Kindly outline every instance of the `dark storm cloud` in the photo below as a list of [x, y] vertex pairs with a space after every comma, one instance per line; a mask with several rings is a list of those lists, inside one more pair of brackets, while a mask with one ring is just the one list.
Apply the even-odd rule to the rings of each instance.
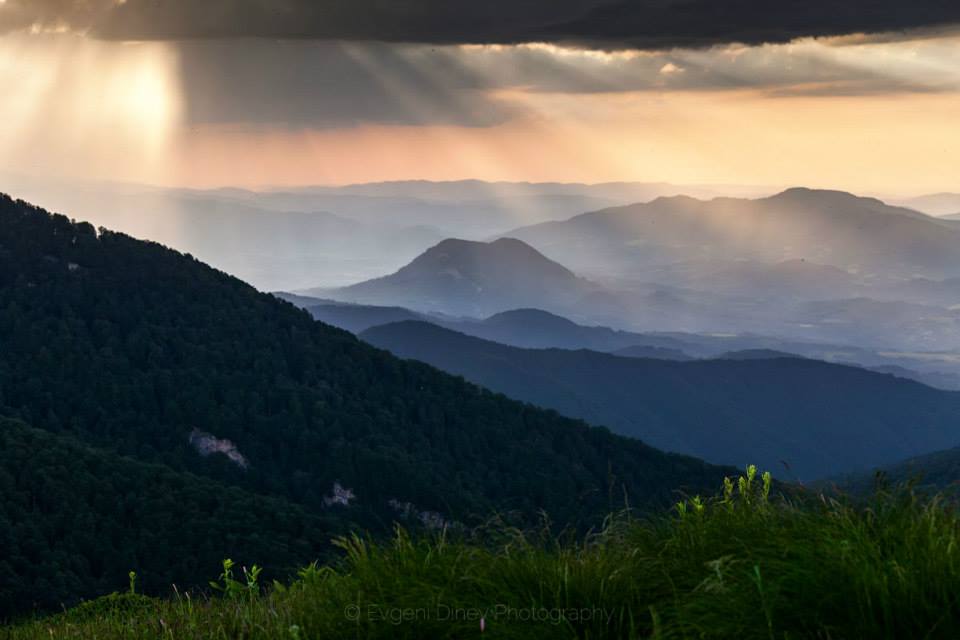
[[261, 37], [429, 43], [438, 44], [547, 42], [584, 45], [608, 49], [628, 48], [649, 49], [704, 46], [732, 42], [755, 43], [788, 41], [797, 37], [892, 31], [960, 23], [960, 2], [953, 0], [182, 0], [9, 0], [0, 7], [0, 24], [10, 28], [32, 24], [69, 24], [114, 39], [176, 39], [226, 37]]
[[376, 124], [489, 126], [508, 120], [514, 113], [513, 109], [486, 94], [492, 84], [465, 65], [457, 49], [397, 46], [366, 43], [279, 42], [257, 40], [240, 43], [230, 41], [181, 43], [178, 49], [186, 120], [193, 124], [259, 124], [292, 127], [328, 128], [370, 123]]
[[[289, 128], [337, 128], [364, 124], [490, 126], [527, 114], [526, 107], [502, 92], [581, 94], [638, 91], [717, 91], [747, 89], [765, 92], [769, 96], [820, 95], [867, 95], [958, 90], [955, 68], [960, 68], [960, 48], [951, 41], [928, 40], [911, 43], [909, 51], [891, 50], [871, 56], [856, 52], [857, 46], [826, 46], [812, 39], [788, 46], [735, 47], [614, 54], [539, 46], [501, 47], [448, 47], [305, 41], [260, 41], [189, 41], [176, 46], [184, 111], [187, 124], [262, 125]], [[876, 58], [876, 64], [864, 65], [862, 60]]]
[[[902, 92], [956, 91], [960, 49], [949, 40], [930, 39], [911, 42], [912, 56], [844, 56], [851, 47], [806, 41], [787, 46], [667, 48], [677, 44], [704, 44], [725, 40], [779, 40], [824, 30], [830, 16], [834, 26], [855, 22], [851, 7], [860, 6], [857, 25], [892, 26], [893, 2], [849, 0], [814, 18], [796, 8], [822, 5], [822, 1], [767, 0], [747, 18], [755, 2], [744, 0], [649, 0], [641, 2], [586, 0], [440, 1], [368, 0], [309, 2], [302, 0], [126, 0], [8, 0], [0, 5], [0, 31], [32, 27], [70, 27], [116, 38], [183, 38], [174, 47], [183, 118], [188, 125], [233, 125], [296, 128], [337, 128], [363, 124], [491, 126], [523, 116], [530, 107], [507, 92], [576, 94], [633, 91], [755, 89], [773, 95], [856, 95]], [[536, 45], [517, 47], [454, 47], [376, 42], [390, 40], [461, 42], [509, 42], [530, 39], [585, 44], [601, 49], [642, 46], [665, 49], [613, 54]], [[921, 24], [960, 11], [960, 2], [939, 5], [923, 0], [903, 4], [896, 25]], [[896, 37], [886, 35], [867, 38], [872, 43]], [[761, 28], [780, 22], [791, 29]], [[213, 36], [252, 36], [222, 40]], [[38, 37], [23, 35], [21, 45]], [[727, 11], [711, 16], [716, 5]]]

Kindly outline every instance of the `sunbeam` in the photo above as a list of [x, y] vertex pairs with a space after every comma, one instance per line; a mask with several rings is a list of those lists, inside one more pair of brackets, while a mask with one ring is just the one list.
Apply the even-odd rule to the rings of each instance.
[[0, 103], [0, 119], [5, 123], [0, 133], [0, 160], [7, 170], [36, 171], [48, 175], [108, 179], [141, 179], [149, 173], [161, 181], [166, 170], [167, 154], [180, 119], [180, 102], [175, 49], [164, 43], [104, 43], [71, 34], [47, 34], [39, 35], [12, 35], [0, 39], [0, 82], [17, 90], [8, 91]]

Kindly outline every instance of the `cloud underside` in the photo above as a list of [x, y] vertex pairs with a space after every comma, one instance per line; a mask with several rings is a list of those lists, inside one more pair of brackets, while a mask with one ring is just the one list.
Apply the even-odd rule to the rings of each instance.
[[439, 44], [510, 44], [536, 42], [577, 45], [605, 49], [653, 49], [708, 46], [733, 42], [752, 44], [786, 42], [800, 37], [886, 32], [960, 24], [960, 3], [952, 0], [470, 0], [183, 0], [8, 0], [0, 6], [0, 31], [32, 27], [78, 28], [108, 39], [175, 39], [247, 37], [353, 40]]

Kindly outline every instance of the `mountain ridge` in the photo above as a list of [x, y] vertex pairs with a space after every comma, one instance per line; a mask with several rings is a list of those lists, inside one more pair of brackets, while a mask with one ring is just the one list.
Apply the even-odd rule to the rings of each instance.
[[[880, 267], [885, 259], [937, 271], [960, 272], [960, 251], [947, 239], [960, 231], [947, 230], [943, 221], [911, 209], [891, 206], [877, 199], [856, 196], [847, 192], [797, 188], [754, 200], [724, 197], [705, 200], [682, 196], [588, 212], [561, 222], [548, 222], [513, 230], [505, 235], [522, 239], [550, 256], [568, 255], [569, 266], [582, 273], [593, 274], [599, 266], [591, 264], [589, 256], [604, 251], [615, 252], [606, 268], [618, 263], [623, 269], [639, 265], [693, 257], [692, 253], [711, 259], [733, 256], [773, 261], [802, 258], [841, 268], [853, 265]], [[645, 257], [637, 250], [640, 246], [649, 253]], [[789, 238], [790, 248], [783, 247]]]
[[932, 389], [914, 381], [849, 366], [796, 357], [717, 359], [684, 362], [625, 357], [586, 350], [521, 349], [466, 335], [424, 322], [405, 321], [367, 329], [360, 337], [401, 357], [421, 360], [502, 393], [596, 423], [662, 448], [739, 466], [749, 462], [771, 469], [782, 469], [781, 460], [789, 464], [788, 478], [812, 479], [850, 468], [861, 468], [960, 443], [960, 430], [954, 417], [960, 410], [960, 393]]
[[602, 287], [579, 277], [565, 266], [548, 258], [528, 244], [513, 238], [500, 238], [490, 242], [447, 239], [430, 248], [393, 274], [334, 290], [307, 290], [305, 294], [329, 297], [339, 301], [390, 306], [413, 307], [420, 311], [439, 312], [456, 315], [485, 315], [511, 309], [524, 302], [534, 299], [554, 308], [571, 308], [588, 296], [603, 293]]

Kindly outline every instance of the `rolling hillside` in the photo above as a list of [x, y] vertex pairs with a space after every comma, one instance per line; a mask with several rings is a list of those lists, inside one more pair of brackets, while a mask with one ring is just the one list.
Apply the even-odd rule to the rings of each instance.
[[742, 358], [685, 362], [621, 357], [589, 351], [519, 349], [468, 336], [423, 322], [403, 322], [372, 328], [360, 337], [401, 357], [418, 359], [510, 396], [609, 427], [663, 449], [695, 455], [717, 463], [740, 465], [752, 463], [777, 471], [781, 477], [807, 480], [840, 472], [867, 468], [960, 443], [960, 393], [936, 390], [908, 380], [851, 367], [798, 358]]

